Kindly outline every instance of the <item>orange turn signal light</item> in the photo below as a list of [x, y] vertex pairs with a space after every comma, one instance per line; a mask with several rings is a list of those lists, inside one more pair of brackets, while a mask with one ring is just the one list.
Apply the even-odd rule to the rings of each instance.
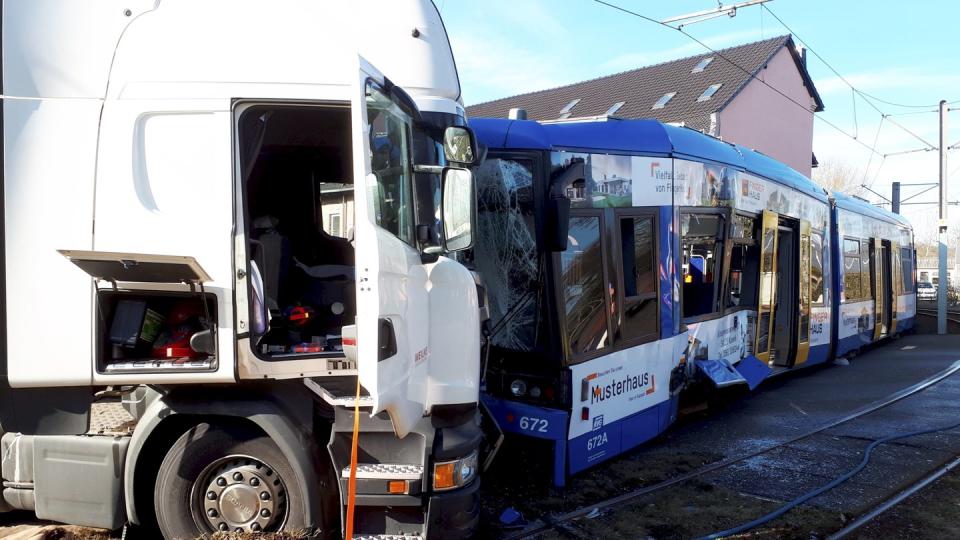
[[388, 482], [388, 492], [391, 494], [405, 494], [409, 492], [408, 481], [404, 480], [392, 480]]
[[434, 474], [434, 489], [447, 489], [456, 487], [455, 476], [455, 465], [454, 461], [449, 463], [441, 463], [435, 465]]

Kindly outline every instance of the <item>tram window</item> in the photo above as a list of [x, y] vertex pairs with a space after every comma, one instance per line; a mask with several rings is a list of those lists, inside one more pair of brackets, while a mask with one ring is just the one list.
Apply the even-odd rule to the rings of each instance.
[[844, 239], [844, 279], [843, 302], [849, 302], [856, 301], [865, 297], [862, 292], [860, 244], [858, 240]]
[[605, 295], [609, 288], [605, 285], [600, 238], [600, 221], [598, 217], [575, 216], [570, 218], [567, 250], [560, 253], [560, 277], [565, 323], [565, 341], [570, 354], [574, 356], [603, 348], [608, 344], [607, 324]]
[[825, 302], [824, 295], [823, 264], [823, 238], [821, 233], [815, 232], [811, 234], [811, 302], [815, 305], [821, 305]]
[[683, 318], [706, 315], [717, 311], [718, 297], [717, 293], [719, 262], [723, 247], [721, 234], [723, 218], [720, 214], [684, 214], [682, 218], [681, 229], [682, 233], [683, 305]]
[[725, 307], [729, 308], [748, 307], [757, 308], [757, 289], [759, 273], [759, 247], [754, 244], [738, 244], [732, 247], [728, 280], [729, 290]]
[[906, 294], [914, 291], [915, 285], [913, 282], [913, 267], [912, 252], [910, 248], [901, 248], [901, 266], [903, 290]]
[[735, 214], [731, 226], [731, 238], [741, 238], [745, 240], [750, 240], [754, 239], [755, 220], [751, 217]]
[[657, 299], [657, 278], [654, 236], [654, 223], [652, 217], [631, 217], [620, 219], [620, 229], [623, 288], [623, 303], [619, 329], [620, 335], [626, 340], [656, 335], [658, 310]]

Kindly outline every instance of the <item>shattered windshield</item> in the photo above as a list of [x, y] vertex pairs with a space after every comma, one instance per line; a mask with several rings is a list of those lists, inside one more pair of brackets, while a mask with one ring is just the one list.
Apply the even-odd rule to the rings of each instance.
[[478, 231], [475, 247], [474, 265], [483, 278], [488, 293], [492, 324], [496, 327], [502, 326], [492, 337], [493, 345], [520, 351], [532, 351], [536, 342], [537, 287], [538, 263], [534, 221], [533, 161], [528, 159], [494, 159], [486, 159], [475, 171], [478, 201], [477, 227]]

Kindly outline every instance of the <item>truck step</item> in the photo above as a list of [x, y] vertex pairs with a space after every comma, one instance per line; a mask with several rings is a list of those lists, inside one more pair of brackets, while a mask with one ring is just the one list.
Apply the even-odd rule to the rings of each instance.
[[132, 415], [126, 410], [120, 401], [94, 402], [91, 407], [90, 425], [87, 435], [101, 435], [124, 436], [130, 435], [133, 431], [136, 425], [136, 421]]
[[[358, 464], [356, 476], [359, 479], [407, 480], [418, 480], [422, 478], [423, 474], [423, 468], [421, 465], [407, 464], [397, 464], [382, 463], [378, 464]], [[348, 466], [343, 468], [341, 474], [342, 478], [349, 478], [350, 474], [350, 467]]]
[[[311, 390], [332, 406], [354, 407], [356, 399], [356, 374], [346, 376], [336, 377], [320, 377], [304, 378], [304, 384]], [[372, 397], [364, 390], [360, 397], [359, 407], [372, 407], [374, 403]]]
[[423, 540], [421, 535], [384, 534], [364, 534], [353, 534], [353, 540]]

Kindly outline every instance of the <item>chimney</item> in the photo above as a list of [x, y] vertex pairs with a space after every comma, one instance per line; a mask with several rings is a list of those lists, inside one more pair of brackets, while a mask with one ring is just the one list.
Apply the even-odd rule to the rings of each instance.
[[527, 113], [524, 109], [520, 108], [511, 108], [509, 111], [508, 118], [512, 120], [527, 120]]
[[799, 46], [801, 47], [798, 47], [800, 55], [801, 63], [804, 69], [807, 69], [807, 51], [806, 47]]

